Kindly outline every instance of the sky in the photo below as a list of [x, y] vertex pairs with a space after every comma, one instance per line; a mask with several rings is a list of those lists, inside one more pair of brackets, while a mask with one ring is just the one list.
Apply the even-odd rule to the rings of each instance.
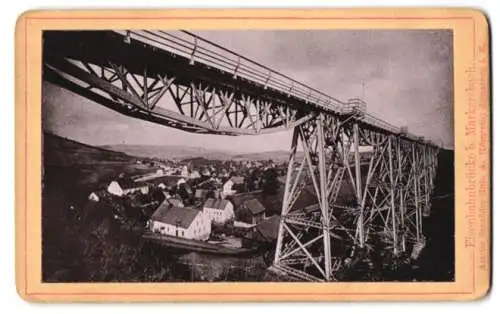
[[[340, 100], [346, 101], [351, 98], [361, 98], [367, 103], [367, 111], [396, 126], [407, 126], [411, 133], [425, 137], [447, 148], [453, 148], [453, 88], [452, 84], [453, 58], [453, 33], [447, 30], [297, 30], [274, 31], [270, 30], [214, 31], [191, 31], [197, 34], [295, 79]], [[287, 131], [266, 135], [236, 137], [212, 135], [199, 135], [124, 116], [84, 98], [49, 83], [43, 83], [43, 126], [45, 131], [93, 145], [134, 144], [161, 145], [183, 145], [238, 152], [254, 152], [290, 149], [291, 132]]]

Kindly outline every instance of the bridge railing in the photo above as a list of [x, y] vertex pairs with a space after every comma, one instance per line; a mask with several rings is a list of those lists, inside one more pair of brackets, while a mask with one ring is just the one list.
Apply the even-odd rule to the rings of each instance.
[[[343, 102], [265, 66], [238, 54], [226, 48], [186, 31], [136, 30], [115, 30], [124, 36], [126, 40], [134, 39], [160, 49], [185, 57], [193, 64], [198, 62], [231, 74], [235, 77], [245, 79], [255, 84], [261, 84], [265, 89], [270, 88], [287, 95], [295, 97], [329, 112], [344, 114], [357, 113], [361, 110], [360, 120], [366, 123], [396, 134], [400, 134], [400, 129], [366, 112], [366, 104], [357, 102]], [[406, 133], [405, 137], [411, 140], [417, 140], [416, 136]]]
[[185, 31], [170, 31], [135, 30], [131, 31], [116, 31], [123, 35], [147, 43], [151, 45], [182, 56], [188, 58], [192, 64], [199, 62], [208, 66], [216, 68], [232, 74], [236, 77], [242, 78], [261, 85], [265, 88], [271, 88], [284, 94], [298, 98], [306, 102], [328, 111], [334, 111], [340, 113], [348, 113], [352, 110], [352, 106], [321, 92], [278, 72], [216, 44], [189, 32]]

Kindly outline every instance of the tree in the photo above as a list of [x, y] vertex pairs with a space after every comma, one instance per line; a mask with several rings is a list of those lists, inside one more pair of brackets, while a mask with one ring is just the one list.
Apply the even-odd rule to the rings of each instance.
[[264, 196], [265, 195], [273, 195], [277, 194], [279, 187], [279, 181], [277, 180], [278, 176], [277, 172], [275, 168], [267, 168], [262, 175], [263, 186], [262, 187]]

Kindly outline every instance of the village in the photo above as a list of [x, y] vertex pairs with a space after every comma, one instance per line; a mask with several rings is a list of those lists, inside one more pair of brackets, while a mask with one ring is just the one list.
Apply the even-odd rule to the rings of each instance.
[[[156, 241], [170, 248], [219, 254], [234, 254], [248, 252], [275, 243], [279, 226], [280, 188], [284, 183], [287, 163], [277, 164], [271, 160], [263, 161], [248, 161], [214, 162], [200, 158], [195, 160], [183, 161], [136, 161], [157, 168], [155, 172], [130, 177], [120, 174], [103, 189], [91, 192], [88, 198], [90, 205], [101, 202], [114, 203], [107, 207], [118, 208], [112, 216], [124, 226], [133, 226], [137, 230], [142, 231], [145, 237]], [[265, 201], [272, 198], [271, 202]]]

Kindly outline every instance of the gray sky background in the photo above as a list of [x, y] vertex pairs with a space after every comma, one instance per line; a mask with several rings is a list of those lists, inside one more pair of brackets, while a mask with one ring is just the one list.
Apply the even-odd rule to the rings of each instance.
[[[448, 148], [453, 148], [452, 32], [445, 30], [432, 31], [414, 30], [359, 30], [285, 31], [201, 31], [196, 33], [254, 60], [341, 100], [362, 96], [367, 104], [367, 110], [395, 126], [407, 125], [411, 133], [424, 136]], [[126, 117], [86, 99], [48, 83], [43, 84], [43, 98], [44, 130], [91, 145], [125, 144], [184, 145], [243, 152], [252, 152], [289, 149], [292, 133], [288, 131], [267, 135], [236, 137], [209, 135], [197, 135], [139, 120]]]

